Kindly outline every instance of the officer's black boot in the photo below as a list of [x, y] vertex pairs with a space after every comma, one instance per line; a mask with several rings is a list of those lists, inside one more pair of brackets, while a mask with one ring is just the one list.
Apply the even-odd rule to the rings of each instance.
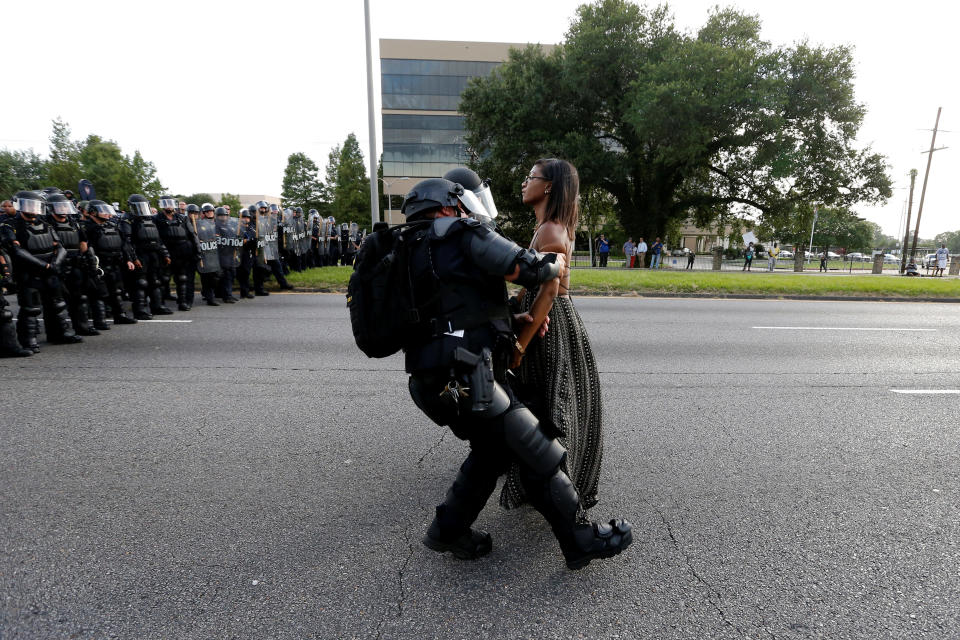
[[133, 291], [133, 301], [132, 305], [135, 319], [140, 320], [149, 320], [153, 318], [152, 314], [150, 312], [145, 288], [138, 288]]
[[188, 311], [191, 307], [187, 302], [187, 298], [186, 283], [178, 280], [176, 286], [178, 309], [180, 311]]
[[40, 349], [38, 344], [37, 337], [39, 330], [39, 324], [38, 317], [42, 310], [38, 307], [21, 307], [18, 317], [16, 330], [19, 343], [25, 349], [29, 350], [33, 353], [39, 353]]
[[548, 521], [560, 545], [568, 568], [576, 570], [586, 566], [594, 559], [614, 557], [628, 547], [632, 541], [632, 525], [625, 520], [613, 519], [606, 524], [589, 521], [582, 509], [576, 489], [562, 467], [558, 467], [554, 473], [546, 478], [537, 476], [529, 469], [521, 467], [521, 479], [529, 501]]
[[92, 301], [92, 303], [90, 307], [94, 328], [101, 331], [105, 331], [111, 329], [107, 322], [106, 305], [102, 299], [97, 298]]
[[12, 312], [5, 308], [0, 308], [0, 357], [28, 357], [33, 355], [33, 351], [22, 346], [18, 340], [17, 333], [14, 327]]
[[437, 506], [435, 517], [423, 540], [425, 546], [438, 552], [452, 552], [454, 556], [460, 559], [475, 559], [489, 554], [492, 548], [492, 541], [490, 535], [483, 531], [475, 530], [470, 527], [480, 513], [496, 486], [496, 471], [484, 469], [472, 454], [463, 464], [453, 484], [446, 495], [443, 503]]
[[136, 324], [137, 320], [127, 315], [122, 305], [122, 299], [120, 293], [119, 292], [110, 300], [110, 304], [114, 320], [114, 324]]
[[153, 316], [162, 315], [169, 315], [173, 313], [173, 311], [163, 304], [163, 298], [159, 287], [151, 290], [149, 297], [151, 304], [151, 312]]
[[70, 344], [83, 342], [82, 338], [75, 333], [68, 312], [66, 302], [61, 299], [54, 299], [51, 303], [48, 309], [49, 313], [45, 320], [45, 326], [48, 342], [59, 344]]
[[90, 309], [87, 295], [80, 295], [76, 300], [71, 311], [71, 317], [75, 331], [78, 335], [87, 336], [94, 336], [99, 335], [99, 331], [92, 326], [90, 316]]

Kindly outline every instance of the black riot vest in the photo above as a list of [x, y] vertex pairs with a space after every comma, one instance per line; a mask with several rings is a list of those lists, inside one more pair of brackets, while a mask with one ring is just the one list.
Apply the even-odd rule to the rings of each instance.
[[406, 349], [406, 371], [449, 366], [455, 347], [462, 346], [477, 354], [485, 347], [497, 352], [498, 347], [508, 348], [513, 342], [508, 338], [512, 335], [505, 283], [502, 276], [492, 276], [476, 265], [471, 256], [470, 234], [475, 232], [465, 225], [459, 225], [442, 238], [435, 237], [429, 228], [416, 234], [409, 246], [410, 279], [413, 284], [414, 303], [426, 321], [428, 336]]
[[62, 222], [58, 221], [51, 217], [49, 223], [57, 233], [61, 244], [71, 258], [79, 254], [80, 248], [80, 234], [78, 228], [68, 219]]
[[151, 250], [155, 250], [159, 249], [161, 242], [160, 233], [152, 218], [148, 217], [132, 217], [130, 222], [131, 226], [133, 243], [137, 250], [141, 250], [146, 249]]
[[173, 219], [169, 220], [164, 217], [160, 220], [158, 227], [159, 235], [167, 246], [185, 244], [188, 240], [187, 233], [188, 233], [185, 221], [176, 214]]
[[123, 239], [117, 226], [109, 221], [98, 226], [98, 232], [94, 245], [95, 252], [101, 259], [110, 260], [114, 260], [122, 256]]
[[54, 234], [52, 228], [47, 224], [38, 218], [32, 224], [24, 220], [22, 227], [25, 237], [18, 239], [23, 247], [31, 254], [36, 257], [45, 260], [50, 258], [56, 252]]

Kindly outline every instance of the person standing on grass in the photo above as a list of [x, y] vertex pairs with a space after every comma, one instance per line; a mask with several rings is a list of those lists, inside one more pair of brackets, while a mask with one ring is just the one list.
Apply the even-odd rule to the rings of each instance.
[[645, 256], [648, 249], [647, 245], [641, 236], [635, 250], [636, 256], [635, 266], [638, 268], [643, 268], [645, 265]]
[[774, 271], [778, 255], [780, 251], [776, 242], [775, 242], [772, 248], [768, 250], [768, 269], [771, 273]]
[[947, 265], [947, 262], [949, 258], [949, 251], [944, 243], [942, 243], [940, 248], [936, 251], [937, 267], [937, 274], [941, 277], [943, 276], [943, 272]]
[[686, 268], [692, 270], [694, 265], [696, 255], [695, 251], [691, 250], [688, 255], [688, 260]]
[[658, 236], [655, 241], [651, 247], [652, 259], [650, 268], [655, 269], [659, 268], [661, 261], [661, 254], [663, 249], [663, 245]]
[[635, 246], [633, 242], [631, 237], [625, 242], [623, 246], [623, 250], [625, 258], [624, 266], [627, 268], [632, 268], [635, 257]]
[[820, 257], [820, 261], [819, 272], [827, 272], [827, 251], [825, 248]]
[[750, 242], [745, 252], [745, 262], [742, 269], [744, 271], [750, 271], [755, 250], [753, 242]]
[[610, 242], [606, 239], [604, 234], [601, 234], [598, 240], [598, 247], [599, 267], [604, 268], [607, 266], [610, 248]]

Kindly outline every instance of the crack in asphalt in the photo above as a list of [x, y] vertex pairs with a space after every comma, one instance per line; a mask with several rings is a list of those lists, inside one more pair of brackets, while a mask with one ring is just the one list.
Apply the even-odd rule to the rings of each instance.
[[419, 459], [417, 463], [417, 468], [423, 469], [423, 462], [427, 457], [441, 446], [447, 434], [447, 431], [444, 431], [441, 436], [439, 440], [426, 451]]
[[[693, 565], [692, 559], [682, 548], [674, 533], [672, 525], [661, 510], [647, 499], [641, 498], [657, 513], [665, 526], [669, 537], [674, 547], [683, 557], [688, 570], [694, 577], [707, 591], [707, 600], [720, 617], [723, 623], [736, 631], [741, 637], [748, 638], [744, 630], [729, 619], [720, 604], [723, 598], [721, 593], [703, 578]], [[768, 633], [775, 638], [769, 630], [764, 629]]]

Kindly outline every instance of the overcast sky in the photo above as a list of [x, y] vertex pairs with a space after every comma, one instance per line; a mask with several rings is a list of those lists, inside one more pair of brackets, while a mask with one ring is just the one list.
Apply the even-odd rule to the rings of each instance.
[[[157, 166], [161, 180], [173, 193], [231, 192], [279, 195], [287, 155], [300, 150], [324, 167], [330, 148], [355, 131], [365, 155], [368, 151], [363, 0], [300, 2], [282, 0], [252, 3], [169, 0], [164, 2], [15, 0], [4, 4], [4, 64], [7, 89], [0, 111], [0, 147], [47, 152], [51, 120], [59, 115], [71, 125], [75, 139], [94, 133], [116, 141], [128, 155], [137, 149]], [[762, 17], [764, 38], [779, 45], [807, 39], [815, 43], [854, 45], [857, 64], [857, 98], [869, 108], [859, 139], [888, 157], [896, 190], [886, 207], [859, 207], [858, 212], [893, 234], [901, 227], [911, 167], [919, 170], [914, 207], [916, 211], [936, 109], [942, 105], [941, 129], [960, 131], [960, 84], [955, 67], [960, 58], [955, 16], [948, 3], [920, 0], [908, 3], [811, 0], [796, 2], [740, 0], [727, 4]], [[371, 0], [375, 80], [379, 80], [377, 38], [400, 38], [555, 43], [561, 41], [579, 1], [564, 0], [548, 2], [484, 1]], [[928, 238], [942, 231], [960, 229], [960, 208], [950, 196], [951, 185], [960, 177], [960, 133], [941, 133], [936, 145], [952, 147], [934, 154], [920, 235]], [[697, 30], [716, 0], [686, 0], [670, 5], [681, 29]], [[379, 139], [379, 83], [375, 87]]]

